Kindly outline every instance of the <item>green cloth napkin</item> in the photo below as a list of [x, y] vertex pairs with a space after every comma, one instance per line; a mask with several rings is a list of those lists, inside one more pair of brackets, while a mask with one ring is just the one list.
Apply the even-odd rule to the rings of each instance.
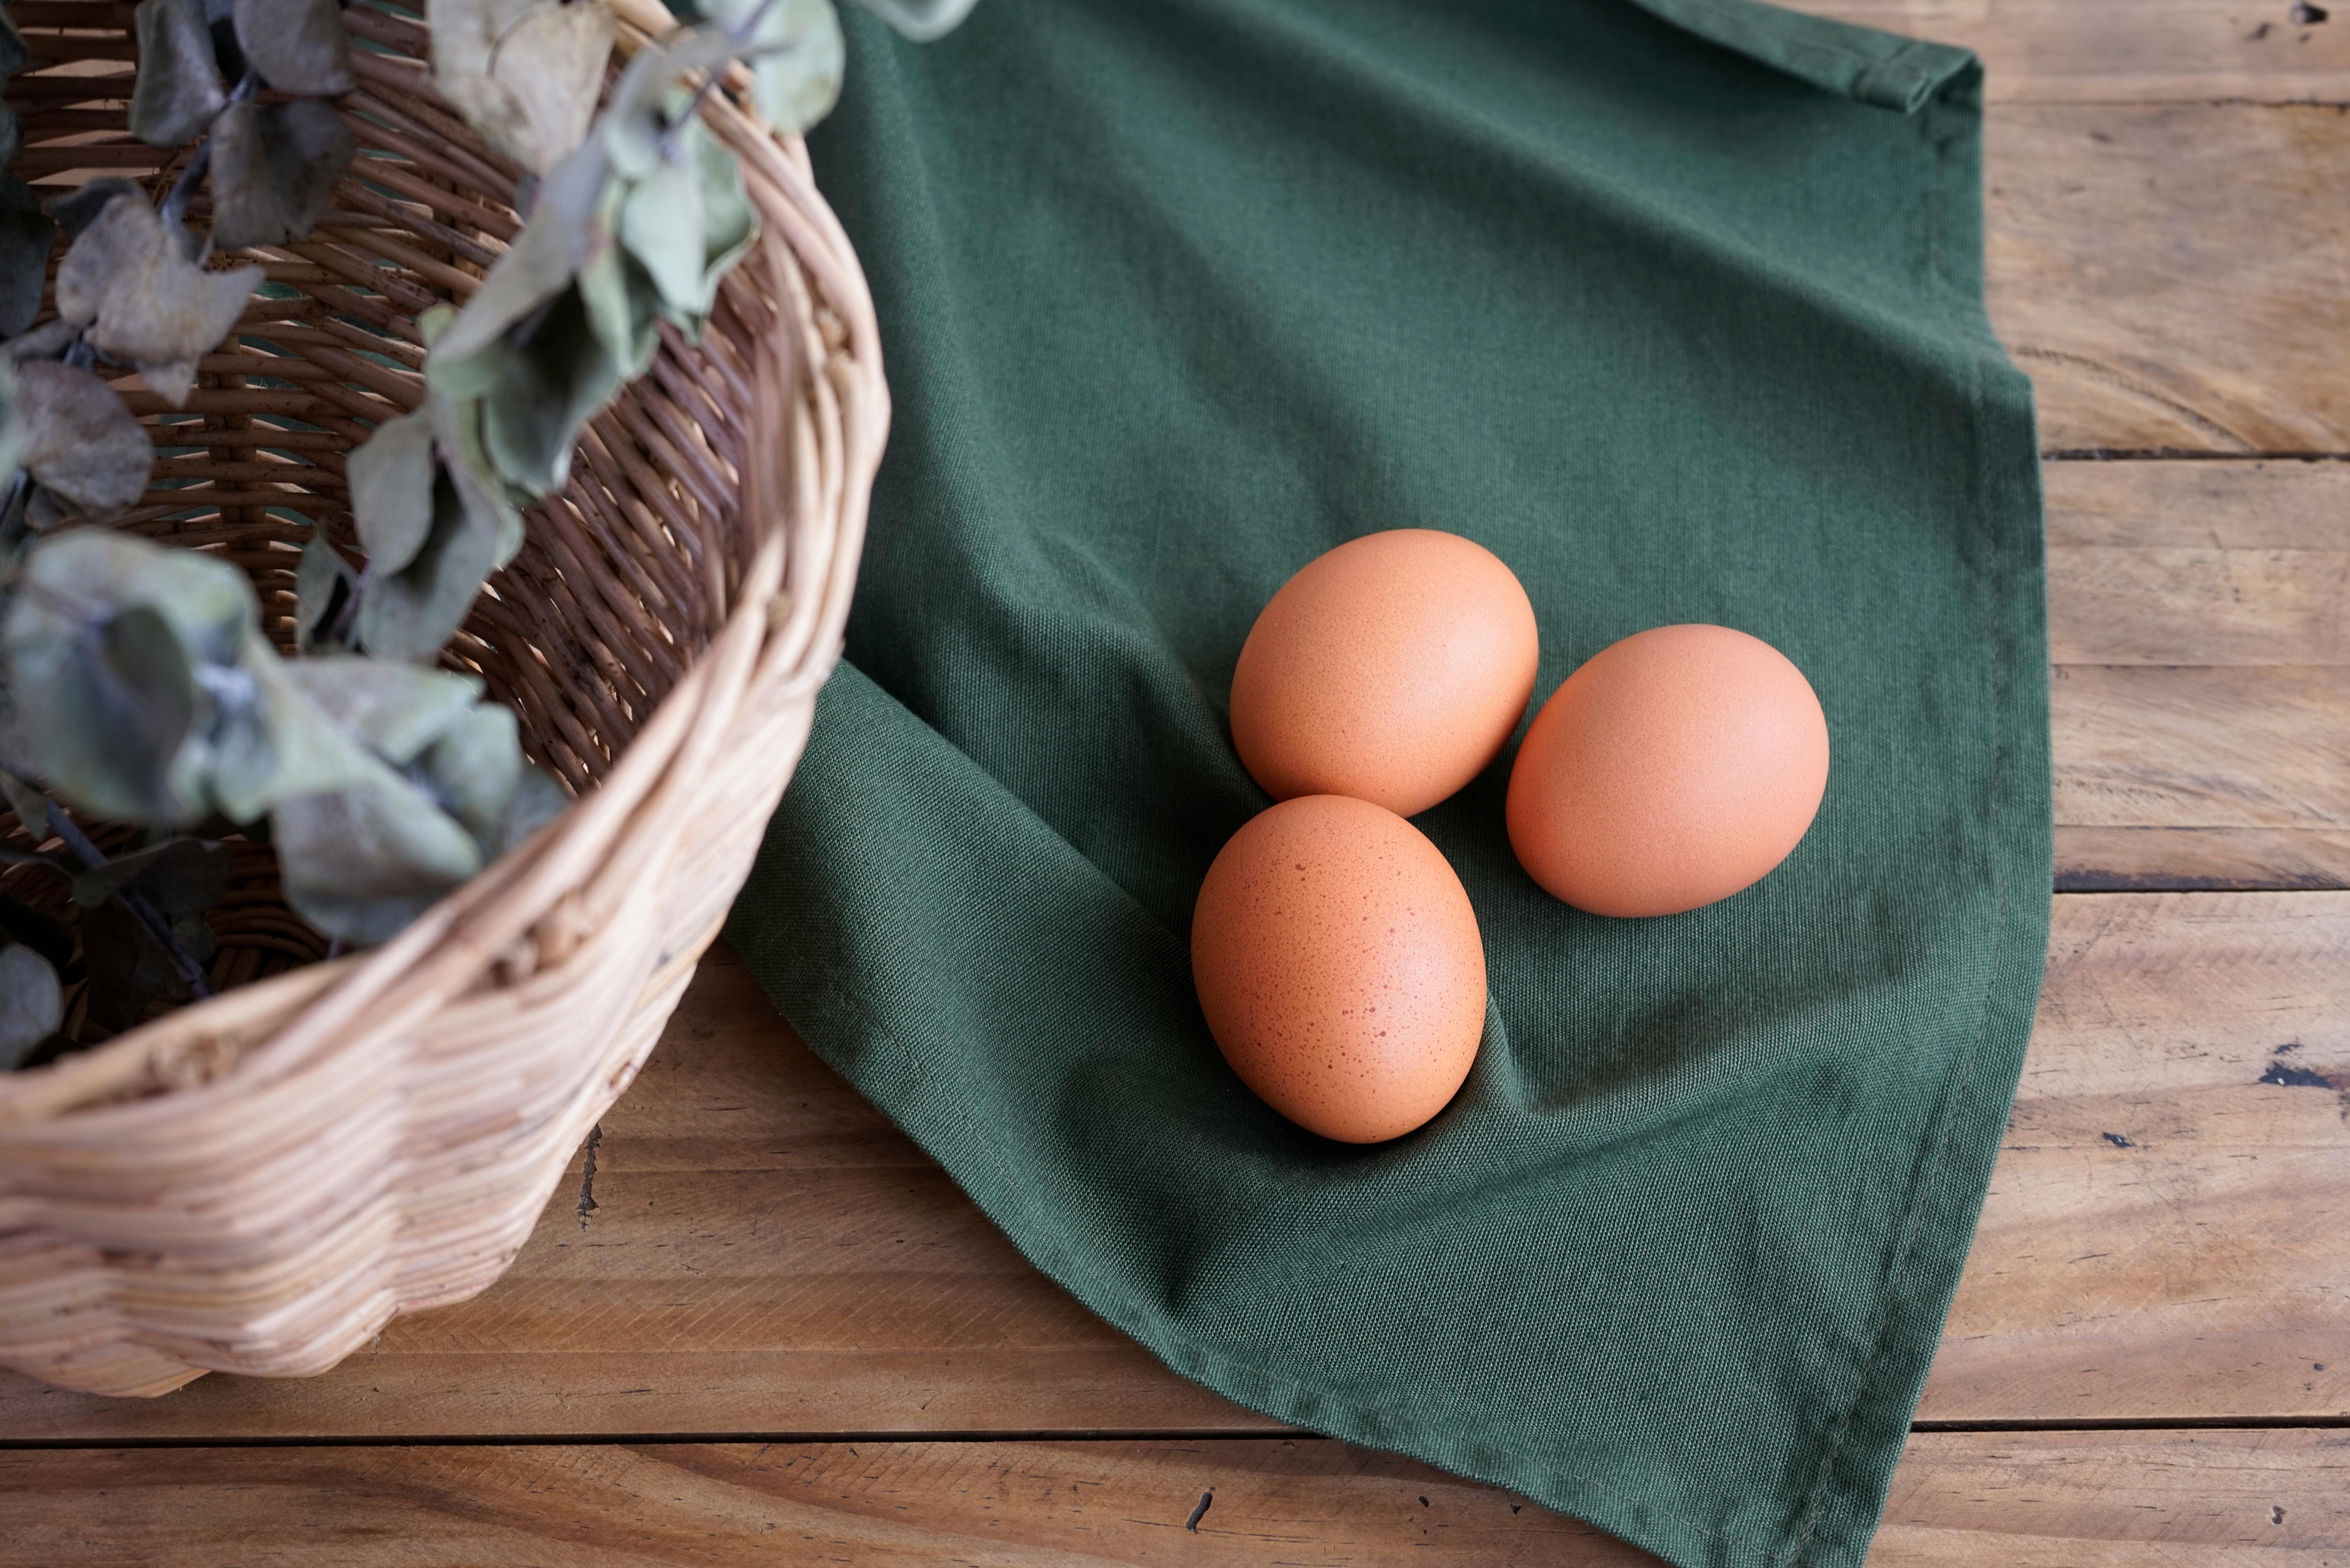
[[[1985, 1189], [2034, 1007], [2052, 887], [2043, 579], [2031, 398], [1981, 308], [1979, 68], [1970, 56], [1731, 0], [989, 0], [948, 40], [916, 47], [855, 16], [847, 95], [813, 151], [875, 286], [897, 410], [847, 652], [730, 933], [808, 1043], [911, 1133], [1040, 1268], [1181, 1374], [1271, 1416], [1492, 1481], [1687, 1564], [1857, 1563], [1876, 1524]], [[1206, 1033], [1187, 967], [1191, 902], [1212, 856], [1266, 800], [1238, 763], [1225, 725], [1229, 677], [1253, 617], [1291, 572], [1349, 536], [1404, 526], [1453, 530], [1488, 545], [1523, 577], [1544, 639], [1538, 699], [1608, 642], [1660, 622], [1717, 621], [1768, 639], [1806, 671], [1826, 710], [1835, 759], [1816, 825], [1780, 870], [1723, 904], [1667, 919], [1609, 921], [1551, 900], [1515, 865], [1503, 829], [1507, 761], [1418, 821], [1461, 875], [1487, 946], [1492, 1005], [1477, 1066], [1455, 1103], [1422, 1131], [1381, 1147], [1339, 1147], [1293, 1128], [1243, 1088]]]

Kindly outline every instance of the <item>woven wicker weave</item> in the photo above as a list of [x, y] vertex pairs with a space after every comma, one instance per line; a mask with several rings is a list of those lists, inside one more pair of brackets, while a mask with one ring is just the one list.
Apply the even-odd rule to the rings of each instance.
[[[448, 658], [518, 711], [529, 750], [572, 784], [573, 807], [376, 952], [319, 963], [326, 944], [278, 903], [266, 850], [239, 845], [239, 886], [217, 913], [216, 996], [50, 1066], [0, 1077], [0, 1363], [80, 1390], [152, 1396], [213, 1369], [294, 1376], [328, 1369], [400, 1313], [466, 1298], [494, 1281], [520, 1247], [583, 1136], [640, 1066], [723, 917], [808, 733], [816, 691], [836, 659], [888, 413], [870, 299], [848, 243], [814, 187], [804, 151], [713, 95], [705, 117], [743, 161], [764, 237], [729, 280], [702, 345], [668, 337], [650, 373], [593, 424], [564, 496], [528, 515], [529, 543], [483, 598]], [[426, 29], [411, 16], [353, 6], [359, 89], [340, 105], [363, 150], [313, 240], [239, 254], [291, 288], [251, 302], [236, 339], [207, 358], [186, 410], [171, 411], [133, 379], [117, 384], [158, 433], [157, 488], [120, 526], [234, 561], [251, 573], [279, 640], [289, 638], [293, 565], [313, 521], [354, 552], [342, 459], [373, 422], [421, 401], [419, 312], [469, 294], [516, 231], [514, 171], [484, 151], [425, 83]], [[26, 125], [24, 178], [127, 173], [160, 191], [182, 161], [127, 137], [131, 6], [78, 0], [20, 0], [12, 9], [35, 57], [8, 85]], [[655, 0], [620, 0], [624, 51], [670, 24]], [[7, 889], [38, 895], [20, 869]]]

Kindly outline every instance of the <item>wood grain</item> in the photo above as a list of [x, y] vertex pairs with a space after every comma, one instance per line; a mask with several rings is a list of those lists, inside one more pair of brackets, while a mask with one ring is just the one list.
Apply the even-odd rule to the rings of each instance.
[[2350, 18], [2336, 11], [2322, 21], [2288, 0], [1794, 0], [1794, 9], [1970, 47], [1985, 58], [1987, 98], [1992, 102], [2136, 103], [2240, 100], [2264, 103], [2340, 101], [2350, 98]]
[[[153, 1402], [105, 1401], [0, 1375], [0, 1438], [416, 1436], [1259, 1432], [1281, 1428], [1172, 1376], [1032, 1270], [932, 1164], [788, 1033], [739, 961], [721, 949], [698, 978], [639, 1085], [606, 1121], [586, 1223], [576, 1184], [560, 1192], [508, 1277], [477, 1301], [401, 1321], [333, 1374], [296, 1386], [213, 1376]], [[2013, 1125], [1922, 1414], [1929, 1418], [2267, 1417], [2350, 1413], [2350, 1266], [2333, 1219], [2350, 1206], [2350, 893], [2060, 897], [2040, 1021]]]
[[1919, 1415], [1929, 1421], [2350, 1416], [2350, 1259], [2334, 1218], [2350, 1209], [2350, 893], [2060, 897], [2039, 1018], [2004, 1147]]
[[[1108, 1564], [1440, 1563], [1455, 1568], [1627, 1568], [1657, 1560], [1540, 1506], [1401, 1459], [1315, 1438], [1222, 1441], [772, 1444], [23, 1451], [0, 1453], [0, 1564], [69, 1568], [101, 1563], [189, 1564], [282, 1561], [360, 1564], [610, 1568], [838, 1561], [910, 1568], [1106, 1568]], [[2350, 1543], [2350, 1433], [2199, 1432], [1916, 1436], [1897, 1471], [1871, 1568], [1938, 1568], [1997, 1562], [2004, 1568], [2244, 1568], [2340, 1563]]]
[[2059, 888], [2071, 891], [2350, 888], [2350, 462], [2161, 460], [2045, 464]]
[[1988, 116], [1985, 130], [1986, 266], [1991, 318], [2012, 356], [2037, 385], [2043, 447], [2054, 451], [2176, 451], [2241, 455], [2350, 452], [2350, 119], [2333, 107], [2223, 105], [2100, 107], [2016, 105]]

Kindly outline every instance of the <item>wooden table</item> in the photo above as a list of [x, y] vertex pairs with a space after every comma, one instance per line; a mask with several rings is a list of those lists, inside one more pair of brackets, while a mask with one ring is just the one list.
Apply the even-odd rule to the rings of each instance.
[[[1835, 14], [1970, 44], [1991, 62], [1988, 194], [1993, 316], [2039, 390], [2049, 498], [2059, 873], [2048, 979], [2010, 1137], [1874, 1558], [1890, 1564], [2350, 1563], [2350, 16], [2287, 0], [1836, 0]], [[1566, 1519], [1417, 1464], [1284, 1429], [1177, 1379], [1035, 1273], [929, 1161], [797, 1043], [730, 954], [714, 952], [640, 1083], [608, 1119], [506, 1280], [472, 1303], [398, 1322], [333, 1375], [293, 1385], [213, 1376], [155, 1402], [105, 1402], [0, 1375], [0, 1563], [1575, 1563], [1648, 1560]]]

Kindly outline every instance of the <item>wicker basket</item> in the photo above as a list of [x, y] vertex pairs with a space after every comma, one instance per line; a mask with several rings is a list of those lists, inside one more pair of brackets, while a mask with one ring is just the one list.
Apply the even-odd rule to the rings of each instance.
[[[530, 753], [567, 778], [577, 798], [565, 815], [370, 954], [317, 963], [325, 945], [277, 902], [266, 851], [243, 848], [238, 888], [218, 915], [217, 996], [47, 1067], [0, 1077], [0, 1362], [74, 1389], [154, 1396], [213, 1369], [293, 1376], [327, 1370], [400, 1313], [462, 1299], [486, 1288], [515, 1255], [584, 1135], [639, 1069], [729, 907], [809, 732], [816, 691], [836, 660], [888, 413], [871, 302], [852, 251], [813, 183], [804, 151], [713, 94], [706, 119], [743, 160], [764, 236], [729, 279], [703, 343], [667, 337], [652, 370], [592, 426], [564, 496], [530, 514], [526, 548], [492, 584], [448, 658], [518, 711]], [[133, 379], [117, 383], [166, 450], [146, 504], [119, 525], [234, 560], [250, 571], [280, 639], [289, 638], [293, 565], [313, 521], [354, 549], [341, 459], [373, 422], [421, 401], [416, 315], [469, 292], [515, 233], [514, 176], [442, 106], [423, 77], [426, 29], [412, 17], [352, 7], [359, 89], [340, 105], [363, 151], [310, 242], [240, 254], [292, 288], [251, 302], [238, 337], [207, 358], [186, 410], [167, 410]], [[26, 179], [95, 171], [168, 183], [186, 156], [148, 150], [126, 135], [131, 6], [98, 0], [20, 0], [12, 9], [35, 57], [9, 86], [26, 124]], [[671, 24], [656, 0], [620, 0], [624, 51]]]

